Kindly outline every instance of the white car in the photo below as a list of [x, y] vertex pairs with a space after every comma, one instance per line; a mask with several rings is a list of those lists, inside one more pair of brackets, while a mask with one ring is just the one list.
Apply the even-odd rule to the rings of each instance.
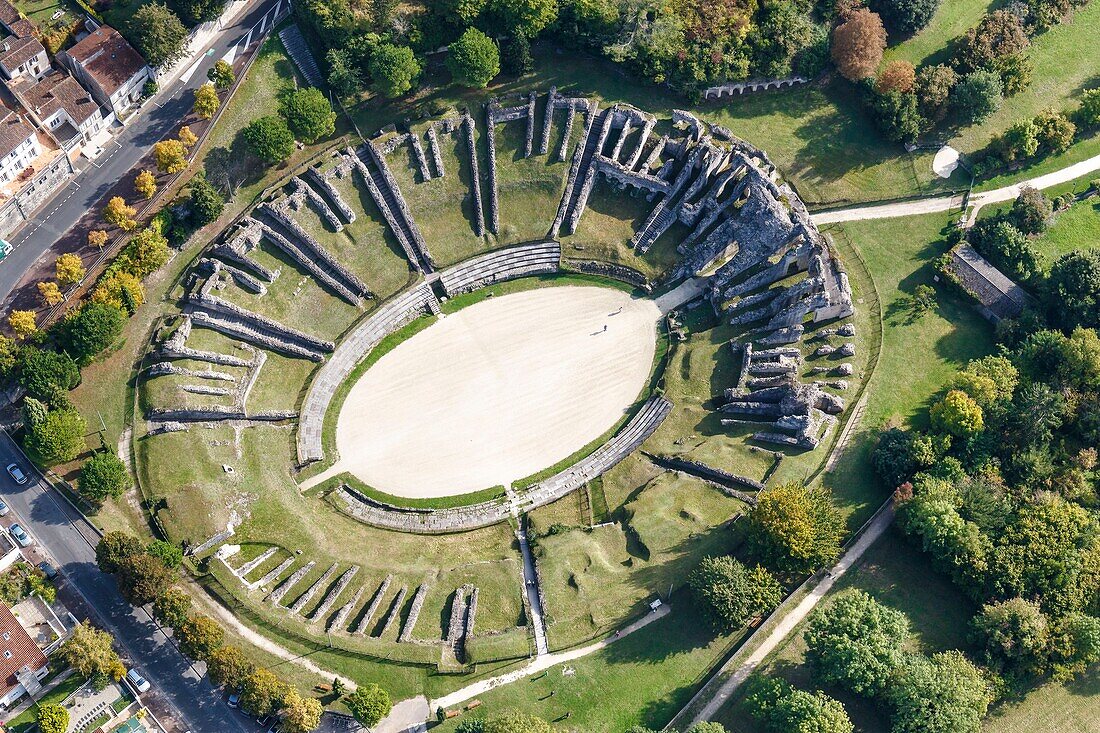
[[27, 476], [16, 463], [11, 463], [6, 468], [7, 471], [12, 478], [17, 484], [22, 485], [27, 482]]
[[137, 670], [132, 668], [126, 674], [127, 679], [139, 693], [143, 693], [149, 690], [151, 685]]
[[0, 499], [0, 517], [8, 515], [10, 512], [10, 507], [4, 502]]
[[9, 531], [12, 536], [20, 546], [26, 548], [33, 544], [33, 540], [22, 527], [19, 523], [10, 525]]

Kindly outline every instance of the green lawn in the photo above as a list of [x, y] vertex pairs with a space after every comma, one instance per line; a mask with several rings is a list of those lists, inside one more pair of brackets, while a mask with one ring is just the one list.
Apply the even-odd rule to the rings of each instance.
[[[56, 704], [60, 703], [84, 684], [86, 680], [78, 674], [74, 673], [68, 677], [47, 693], [38, 698], [37, 703], [41, 705], [52, 703]], [[5, 722], [6, 729], [12, 733], [30, 733], [37, 730], [35, 719], [36, 708], [32, 706]]]
[[1043, 259], [1044, 263], [1048, 267], [1062, 255], [1075, 250], [1087, 250], [1100, 246], [1100, 199], [1094, 198], [1076, 203], [1068, 210], [1057, 214], [1054, 221], [1045, 233], [1033, 240], [1033, 246]]
[[1000, 0], [948, 0], [940, 3], [929, 24], [912, 36], [905, 38], [888, 37], [890, 45], [884, 55], [884, 63], [896, 60], [906, 60], [918, 66], [925, 64], [946, 63], [950, 56], [950, 45], [953, 40], [964, 35], [969, 28], [976, 26], [984, 14], [995, 9], [1001, 4]]

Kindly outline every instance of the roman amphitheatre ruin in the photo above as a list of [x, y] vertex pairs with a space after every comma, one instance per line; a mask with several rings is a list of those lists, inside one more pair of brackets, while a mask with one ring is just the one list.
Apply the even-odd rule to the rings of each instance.
[[813, 225], [802, 202], [760, 149], [682, 110], [667, 118], [550, 89], [385, 129], [366, 140], [345, 140], [287, 178], [220, 235], [175, 288], [180, 309], [157, 324], [141, 371], [135, 450], [142, 488], [162, 532], [185, 545], [211, 590], [264, 633], [422, 670], [460, 672], [579, 644], [626, 624], [682, 579], [699, 557], [722, 546], [727, 530], [767, 481], [808, 475], [821, 468], [867, 378], [867, 325], [836, 247]]

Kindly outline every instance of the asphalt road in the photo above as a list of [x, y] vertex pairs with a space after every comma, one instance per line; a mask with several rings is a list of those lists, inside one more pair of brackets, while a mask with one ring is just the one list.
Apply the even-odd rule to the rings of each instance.
[[0, 302], [5, 300], [38, 258], [49, 249], [89, 210], [94, 207], [116, 182], [130, 171], [155, 143], [174, 133], [180, 122], [193, 105], [193, 90], [207, 81], [206, 71], [242, 40], [276, 5], [276, 0], [253, 0], [253, 5], [241, 13], [233, 24], [221, 31], [199, 60], [198, 68], [185, 80], [176, 80], [166, 87], [133, 118], [120, 134], [113, 138], [100, 156], [61, 188], [47, 204], [10, 240], [14, 250], [0, 264]]
[[13, 462], [20, 464], [31, 478], [24, 486], [16, 485], [5, 473], [0, 476], [0, 494], [37, 543], [45, 548], [69, 585], [77, 591], [98, 616], [95, 620], [114, 635], [125, 656], [139, 666], [152, 685], [151, 693], [166, 698], [183, 727], [195, 733], [229, 733], [255, 730], [255, 725], [238, 712], [229, 708], [206, 679], [198, 676], [145, 610], [133, 608], [119, 594], [114, 580], [99, 570], [95, 561], [94, 544], [98, 538], [94, 528], [66, 501], [47, 486], [5, 432], [0, 434], [0, 465], [5, 466]]

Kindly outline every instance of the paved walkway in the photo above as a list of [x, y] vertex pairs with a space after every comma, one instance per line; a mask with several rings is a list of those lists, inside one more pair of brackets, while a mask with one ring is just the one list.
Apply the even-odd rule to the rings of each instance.
[[525, 518], [519, 520], [520, 528], [516, 533], [523, 559], [523, 578], [529, 606], [531, 613], [531, 620], [534, 630], [536, 645], [536, 654], [540, 657], [549, 654], [543, 609], [541, 604], [542, 600], [539, 590], [539, 580], [532, 551], [530, 547], [527, 535], [527, 522]]
[[[858, 562], [869, 547], [875, 543], [892, 523], [894, 516], [893, 507], [888, 507], [875, 516], [856, 541], [844, 554], [836, 564], [798, 604], [783, 615], [759, 645], [745, 656], [739, 651], [712, 676], [665, 730], [687, 730], [696, 724], [710, 719], [722, 708], [769, 654], [775, 650], [810, 613], [841, 577]], [[703, 699], [707, 702], [687, 721], [680, 721], [681, 716], [689, 715]], [[756, 640], [750, 639], [742, 651]]]
[[[853, 207], [821, 212], [812, 215], [813, 222], [818, 225], [850, 221], [867, 220], [961, 210], [963, 198], [960, 194], [908, 201]], [[972, 193], [969, 203], [971, 212], [967, 220], [973, 222], [979, 210], [986, 205], [1015, 199], [1023, 187], [1028, 186], [1042, 190], [1077, 179], [1100, 169], [1100, 154], [1084, 161], [1050, 173], [990, 191]]]

